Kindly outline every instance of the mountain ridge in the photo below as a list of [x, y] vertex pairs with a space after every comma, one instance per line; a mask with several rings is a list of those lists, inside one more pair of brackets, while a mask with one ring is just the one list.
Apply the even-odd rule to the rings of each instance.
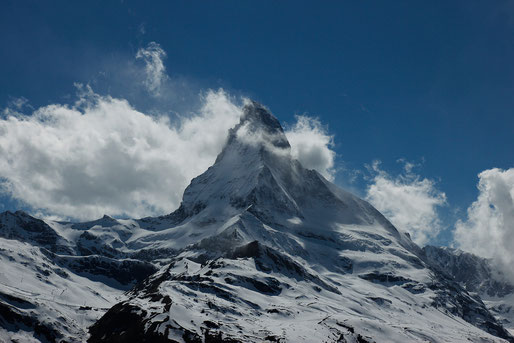
[[[337, 187], [315, 171], [306, 169], [291, 157], [290, 146], [278, 120], [262, 105], [248, 100], [243, 110], [241, 121], [229, 132], [226, 144], [213, 165], [191, 181], [177, 210], [161, 217], [136, 219], [116, 219], [108, 217], [85, 223], [43, 221], [45, 230], [51, 229], [69, 250], [49, 254], [44, 244], [23, 231], [23, 226], [0, 226], [0, 243], [14, 248], [1, 250], [0, 257], [11, 275], [24, 271], [30, 278], [30, 285], [8, 284], [9, 294], [32, 304], [38, 309], [32, 316], [49, 327], [59, 327], [65, 340], [96, 342], [259, 342], [263, 341], [298, 342], [326, 341], [341, 342], [453, 341], [463, 338], [478, 342], [513, 342], [514, 338], [502, 327], [477, 296], [469, 293], [457, 282], [434, 266], [423, 251], [367, 202]], [[96, 306], [86, 305], [81, 318], [70, 309], [80, 308], [78, 299], [70, 295], [57, 307], [51, 298], [56, 294], [52, 287], [37, 293], [37, 286], [41, 282], [57, 286], [66, 283], [82, 287], [82, 296]], [[3, 318], [7, 332], [24, 332], [22, 322]], [[8, 302], [11, 313], [32, 313], [21, 306]], [[38, 302], [26, 296], [26, 289], [46, 300]], [[45, 273], [36, 268], [40, 262], [48, 266]], [[22, 255], [11, 256], [16, 246], [23, 251]], [[16, 242], [6, 233], [17, 231]], [[63, 313], [62, 320], [52, 314], [53, 310]], [[94, 294], [94, 287], [104, 290]]]

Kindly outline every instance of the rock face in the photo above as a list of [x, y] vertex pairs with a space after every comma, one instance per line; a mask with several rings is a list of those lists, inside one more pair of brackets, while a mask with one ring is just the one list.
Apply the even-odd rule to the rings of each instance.
[[428, 246], [422, 249], [425, 253], [428, 261], [434, 268], [445, 274], [465, 288], [468, 292], [472, 292], [480, 296], [489, 310], [497, 319], [507, 329], [512, 333], [514, 332], [514, 285], [491, 260], [485, 259], [463, 251], [446, 247], [440, 247]]
[[499, 269], [495, 268], [491, 261], [460, 250], [446, 247], [425, 246], [423, 249], [430, 263], [449, 275], [463, 286], [469, 291], [492, 297], [504, 297], [514, 292], [514, 286], [508, 282]]
[[[39, 322], [67, 328], [62, 335], [67, 341], [112, 342], [408, 342], [416, 341], [451, 342], [457, 341], [501, 342], [514, 340], [488, 310], [476, 294], [470, 293], [450, 275], [430, 262], [426, 254], [368, 203], [330, 183], [315, 171], [306, 169], [291, 157], [290, 147], [279, 122], [266, 108], [256, 102], [248, 102], [240, 123], [230, 130], [226, 145], [213, 166], [192, 181], [185, 191], [181, 205], [176, 211], [166, 216], [136, 220], [118, 220], [106, 217], [93, 222], [76, 224], [46, 221], [44, 227], [54, 231], [61, 248], [53, 250], [31, 236], [0, 235], [22, 241], [17, 243], [35, 254], [37, 261], [45, 259], [51, 276], [62, 270], [62, 276], [30, 281], [57, 284], [63, 282], [102, 285], [96, 294], [85, 288], [90, 303], [87, 317], [80, 326], [80, 317], [68, 310], [60, 320], [42, 314], [55, 304], [50, 301], [38, 304], [37, 311], [32, 311]], [[28, 287], [9, 285], [9, 296], [26, 296]], [[3, 330], [9, 335], [28, 329], [21, 324], [11, 323]], [[11, 266], [23, 269], [21, 258], [8, 262], [11, 252], [4, 251], [3, 260]], [[9, 302], [10, 309], [24, 314], [28, 311], [19, 303]], [[70, 298], [59, 306], [77, 307], [77, 299]], [[22, 230], [14, 226], [5, 232]], [[98, 305], [103, 297], [105, 306]]]

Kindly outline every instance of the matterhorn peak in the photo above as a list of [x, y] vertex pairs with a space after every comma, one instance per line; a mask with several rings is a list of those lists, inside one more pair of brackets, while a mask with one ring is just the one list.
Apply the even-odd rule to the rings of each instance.
[[[307, 169], [291, 156], [290, 145], [279, 122], [267, 108], [253, 100], [247, 100], [239, 123], [230, 130], [226, 144], [213, 165], [186, 188], [180, 208], [165, 218], [162, 229], [153, 231], [139, 243], [172, 248], [174, 252], [172, 263], [131, 291], [131, 298], [115, 306], [91, 328], [91, 342], [128, 341], [124, 333], [132, 329], [129, 324], [119, 323], [118, 317], [136, 317], [141, 326], [139, 340], [164, 331], [171, 341], [212, 341], [208, 330], [216, 330], [216, 342], [252, 342], [275, 341], [298, 342], [411, 342], [426, 340], [435, 342], [456, 341], [462, 337], [481, 337], [477, 341], [494, 341], [491, 335], [512, 339], [480, 302], [425, 264], [423, 252], [404, 234], [400, 232], [372, 205], [331, 183], [316, 171]], [[448, 318], [459, 318], [447, 326]]]
[[290, 180], [298, 167], [296, 162], [291, 159], [290, 146], [283, 129], [278, 120], [266, 107], [252, 100], [246, 100], [240, 122], [229, 130], [227, 142], [213, 165], [203, 174], [192, 180], [191, 184], [186, 188], [181, 206], [179, 209], [180, 219], [204, 209], [210, 203], [227, 203], [227, 207], [244, 208], [257, 205], [263, 193], [267, 193], [266, 200], [275, 199], [279, 193], [281, 206], [286, 208], [288, 212], [298, 215], [299, 210], [293, 199], [287, 192], [287, 187], [284, 179]]
[[200, 213], [207, 218], [217, 216], [220, 207], [237, 213], [248, 211], [265, 223], [287, 225], [291, 222], [299, 222], [306, 217], [330, 216], [336, 222], [348, 224], [358, 224], [380, 222], [391, 232], [398, 236], [398, 231], [377, 211], [366, 202], [345, 191], [341, 190], [326, 180], [317, 171], [305, 169], [299, 161], [292, 158], [289, 143], [283, 129], [278, 120], [267, 108], [255, 101], [247, 100], [239, 123], [229, 131], [227, 142], [213, 165], [204, 173], [193, 179], [191, 183], [186, 189], [179, 209], [170, 215], [177, 223]]
[[249, 146], [255, 148], [262, 153], [265, 151], [286, 155], [290, 154], [290, 145], [286, 137], [283, 129], [277, 118], [263, 105], [255, 101], [247, 99], [243, 108], [243, 113], [239, 123], [233, 128], [229, 132], [228, 140], [226, 145], [218, 159], [223, 156], [225, 151], [230, 149], [235, 145], [239, 145], [238, 150], [247, 150]]
[[245, 106], [243, 108], [243, 113], [240, 125], [251, 125], [255, 129], [261, 129], [265, 131], [270, 134], [278, 134], [283, 133], [283, 129], [280, 123], [276, 117], [263, 105], [255, 101], [251, 100], [246, 100]]

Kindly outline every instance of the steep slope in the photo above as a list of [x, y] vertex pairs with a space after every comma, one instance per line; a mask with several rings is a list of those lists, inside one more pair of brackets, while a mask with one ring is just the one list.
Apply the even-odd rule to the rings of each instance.
[[446, 247], [440, 247], [428, 246], [423, 248], [428, 260], [433, 266], [449, 276], [465, 288], [469, 292], [477, 293], [483, 300], [486, 306], [504, 326], [507, 329], [514, 334], [514, 285], [503, 273], [491, 260], [479, 257], [463, 251]]
[[[0, 214], [0, 342], [84, 342], [87, 337], [86, 328], [100, 318], [109, 308], [122, 299], [124, 292], [140, 281], [156, 271], [157, 267], [147, 262], [126, 257], [112, 249], [106, 249], [98, 241], [84, 239], [93, 235], [81, 229], [89, 228], [94, 233], [95, 227], [84, 223], [80, 229], [62, 229], [73, 224], [62, 225], [56, 222], [44, 222], [18, 210], [16, 213], [6, 212]], [[84, 249], [85, 244], [91, 249]], [[107, 224], [104, 219], [101, 224]]]
[[239, 124], [229, 132], [226, 144], [213, 166], [193, 180], [185, 191], [180, 207], [169, 215], [153, 218], [119, 220], [107, 216], [91, 222], [73, 223], [36, 219], [22, 212], [0, 214], [0, 340], [55, 342], [175, 342], [409, 342], [413, 341], [452, 342], [458, 341], [489, 342], [514, 341], [490, 313], [476, 294], [470, 293], [449, 274], [428, 259], [426, 254], [368, 203], [337, 187], [312, 170], [307, 170], [291, 157], [290, 147], [279, 121], [260, 104], [249, 101]]
[[422, 341], [445, 342], [466, 339], [472, 341], [502, 341], [501, 337], [512, 341], [512, 337], [496, 321], [478, 297], [472, 296], [457, 284], [425, 263], [422, 251], [368, 203], [336, 187], [314, 171], [307, 170], [291, 158], [289, 144], [278, 121], [262, 105], [252, 102], [246, 105], [241, 122], [231, 131], [226, 145], [213, 166], [193, 180], [185, 192], [180, 208], [169, 216], [138, 221], [138, 230], [148, 231], [125, 241], [126, 245], [175, 251], [168, 265], [129, 292], [128, 299], [115, 305], [90, 330], [90, 342], [202, 342], [251, 342], [272, 341], [303, 342], [324, 341], [332, 342], [375, 341], [379, 342]]
[[54, 262], [48, 252], [27, 243], [0, 238], [0, 342], [58, 342], [62, 341], [71, 342], [78, 342], [85, 341], [86, 335], [85, 327], [92, 324], [109, 308], [122, 299], [123, 285], [113, 286], [105, 276], [103, 280], [96, 280], [73, 273], [64, 266], [59, 265]]

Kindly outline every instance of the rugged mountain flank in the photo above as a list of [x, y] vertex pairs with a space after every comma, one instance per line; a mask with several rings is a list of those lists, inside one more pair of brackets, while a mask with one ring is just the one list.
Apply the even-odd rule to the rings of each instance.
[[[6, 292], [0, 299], [0, 305], [10, 309], [0, 313], [4, 337], [22, 335], [43, 341], [134, 342], [434, 342], [514, 342], [512, 337], [489, 311], [477, 294], [469, 292], [450, 274], [434, 264], [428, 255], [367, 202], [337, 187], [315, 171], [306, 169], [291, 157], [290, 146], [278, 120], [262, 105], [249, 101], [239, 124], [230, 130], [225, 147], [210, 168], [192, 181], [185, 191], [180, 207], [170, 215], [136, 220], [123, 220], [106, 217], [87, 223], [40, 221], [22, 213], [7, 213], [0, 217], [0, 257], [10, 277], [1, 283]], [[35, 331], [38, 322], [60, 333], [48, 337]], [[8, 281], [20, 275], [27, 275], [28, 284]], [[29, 326], [22, 317], [27, 315], [34, 319]]]
[[445, 247], [440, 247], [428, 246], [423, 249], [429, 262], [434, 268], [447, 275], [452, 279], [463, 287], [469, 292], [476, 294], [483, 300], [486, 306], [490, 311], [504, 327], [512, 333], [514, 332], [514, 286], [511, 280], [503, 274], [502, 270], [491, 260], [476, 256], [472, 254], [456, 249]]

